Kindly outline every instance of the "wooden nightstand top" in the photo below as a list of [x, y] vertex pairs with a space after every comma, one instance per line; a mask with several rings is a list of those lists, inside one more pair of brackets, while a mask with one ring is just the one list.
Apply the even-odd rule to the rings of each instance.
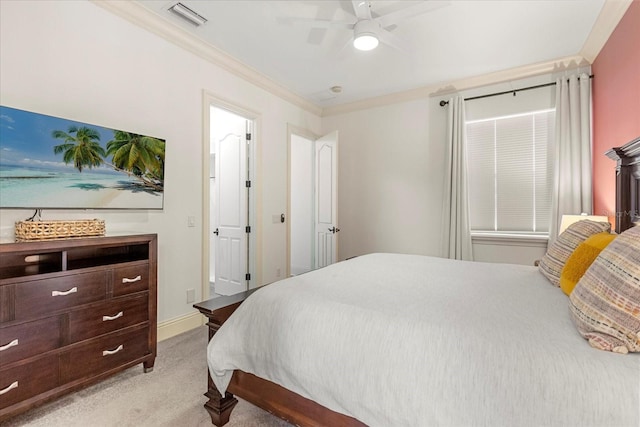
[[217, 297], [194, 304], [193, 307], [199, 310], [203, 315], [211, 314], [215, 311], [224, 308], [237, 304], [238, 305], [260, 288], [255, 288], [234, 295]]

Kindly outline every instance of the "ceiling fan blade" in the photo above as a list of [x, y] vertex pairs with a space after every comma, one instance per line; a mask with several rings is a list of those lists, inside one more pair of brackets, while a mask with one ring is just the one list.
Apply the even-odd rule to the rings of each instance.
[[354, 23], [343, 21], [337, 21], [318, 19], [309, 18], [291, 17], [286, 17], [282, 18], [278, 18], [278, 22], [282, 24], [288, 25], [292, 25], [300, 23], [303, 23], [314, 28], [329, 28], [350, 29], [354, 29]]
[[334, 59], [340, 62], [348, 59], [353, 57], [354, 52], [353, 41], [353, 37], [350, 37], [344, 41], [336, 51], [336, 54], [334, 55]]
[[451, 1], [430, 0], [426, 0], [387, 14], [381, 16], [374, 19], [380, 24], [380, 26], [383, 28], [396, 24], [405, 19], [439, 9], [450, 5]]
[[370, 5], [369, 1], [365, 0], [352, 0], [353, 9], [358, 20], [371, 20], [372, 18], [371, 12]]
[[412, 46], [408, 41], [403, 39], [399, 37], [387, 30], [381, 28], [378, 35], [380, 42], [404, 53], [408, 53], [412, 50]]

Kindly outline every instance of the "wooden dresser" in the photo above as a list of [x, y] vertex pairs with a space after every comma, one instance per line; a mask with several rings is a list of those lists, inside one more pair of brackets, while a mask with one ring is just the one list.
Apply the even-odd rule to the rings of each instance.
[[69, 392], [79, 389], [139, 363], [143, 364], [145, 372], [152, 371], [156, 355], [157, 331], [156, 310], [157, 302], [157, 238], [155, 234], [145, 234], [0, 244], [0, 421]]

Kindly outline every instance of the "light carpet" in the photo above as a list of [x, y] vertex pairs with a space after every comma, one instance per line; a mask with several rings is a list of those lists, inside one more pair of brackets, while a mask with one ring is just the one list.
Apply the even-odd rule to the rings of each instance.
[[[2, 426], [59, 427], [103, 427], [180, 426], [199, 427], [212, 426], [208, 413], [203, 406], [207, 399], [203, 395], [206, 391], [206, 348], [208, 332], [206, 325], [158, 343], [157, 356], [153, 372], [144, 375], [142, 365], [138, 365], [95, 385], [60, 398], [53, 402], [17, 416], [0, 424]], [[228, 427], [289, 427], [289, 424], [240, 399], [231, 415]]]

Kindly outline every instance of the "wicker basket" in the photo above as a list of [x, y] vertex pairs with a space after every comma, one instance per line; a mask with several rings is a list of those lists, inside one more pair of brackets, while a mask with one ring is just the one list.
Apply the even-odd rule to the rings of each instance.
[[15, 236], [17, 240], [40, 240], [79, 237], [92, 236], [101, 236], [105, 235], [105, 220], [91, 219], [89, 220], [52, 220], [30, 221], [18, 221], [15, 225]]

